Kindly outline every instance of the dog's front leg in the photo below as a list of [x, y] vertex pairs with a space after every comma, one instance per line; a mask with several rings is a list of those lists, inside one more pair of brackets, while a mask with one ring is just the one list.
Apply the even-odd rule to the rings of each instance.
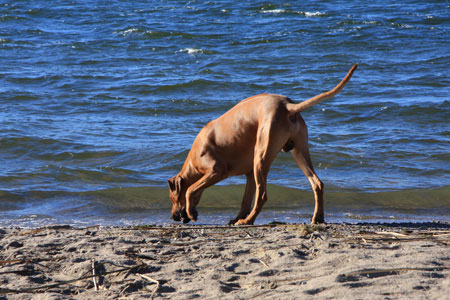
[[188, 218], [192, 220], [192, 221], [196, 221], [198, 216], [198, 211], [197, 213], [196, 207], [200, 200], [203, 190], [212, 185], [216, 183], [224, 178], [222, 173], [211, 171], [206, 174], [202, 177], [196, 182], [187, 189], [186, 194], [186, 210]]

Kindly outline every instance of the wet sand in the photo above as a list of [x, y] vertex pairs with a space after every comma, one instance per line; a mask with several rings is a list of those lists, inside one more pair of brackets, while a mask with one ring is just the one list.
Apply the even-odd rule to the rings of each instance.
[[333, 224], [313, 226], [301, 224], [277, 224], [243, 227], [212, 226], [116, 227], [103, 227], [75, 228], [68, 226], [55, 226], [35, 229], [13, 228], [0, 228], [0, 299], [311, 299], [447, 299], [450, 294], [450, 223], [409, 223], [405, 224], [367, 224], [361, 225]]

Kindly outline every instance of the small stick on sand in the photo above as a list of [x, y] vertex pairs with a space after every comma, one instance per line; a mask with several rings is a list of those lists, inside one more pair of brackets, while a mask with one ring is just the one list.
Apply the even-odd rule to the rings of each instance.
[[257, 260], [262, 264], [268, 269], [270, 269], [270, 268], [263, 260], [259, 259]]
[[[42, 290], [47, 290], [51, 288], [55, 288], [65, 284], [67, 284], [87, 279], [92, 278], [92, 275], [85, 275], [87, 276], [82, 276], [78, 278], [65, 281], [61, 281], [56, 283], [41, 285], [41, 286], [19, 289], [14, 289], [4, 288], [0, 287], [0, 294], [13, 293], [27, 293], [34, 292]], [[119, 273], [126, 271], [138, 269], [140, 267], [147, 266], [144, 264], [134, 266], [120, 269], [112, 271], [102, 273], [103, 276], [106, 275], [112, 274]]]
[[92, 279], [94, 284], [95, 290], [96, 291], [98, 291], [98, 284], [96, 278], [95, 265], [95, 261], [96, 260], [92, 259], [92, 275], [93, 273]]
[[147, 280], [156, 284], [156, 286], [151, 295], [150, 296], [152, 299], [153, 297], [153, 296], [156, 292], [158, 289], [160, 284], [159, 281], [152, 278], [148, 276], [141, 274], [136, 274], [138, 275], [142, 278]]
[[385, 231], [387, 232], [376, 232], [376, 234], [385, 235], [390, 235], [396, 237], [408, 237], [408, 235], [403, 234], [395, 232], [389, 232]]
[[438, 234], [434, 234], [431, 236], [436, 237], [441, 237], [450, 236], [450, 233], [440, 234], [441, 233]]

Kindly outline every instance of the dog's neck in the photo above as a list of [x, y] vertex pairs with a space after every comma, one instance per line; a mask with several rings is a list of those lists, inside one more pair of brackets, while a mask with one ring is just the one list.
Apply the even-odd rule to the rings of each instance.
[[187, 185], [188, 186], [192, 185], [194, 183], [203, 176], [202, 175], [202, 174], [197, 171], [193, 166], [190, 159], [188, 157], [185, 162], [181, 170], [178, 175], [178, 176], [182, 178]]

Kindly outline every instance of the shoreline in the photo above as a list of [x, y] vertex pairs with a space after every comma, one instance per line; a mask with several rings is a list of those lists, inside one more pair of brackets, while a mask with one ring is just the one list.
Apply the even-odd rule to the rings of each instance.
[[219, 299], [294, 299], [314, 297], [321, 299], [361, 298], [368, 299], [445, 299], [450, 293], [450, 223], [378, 223], [309, 225], [303, 224], [274, 224], [234, 227], [226, 226], [190, 225], [115, 227], [94, 226], [81, 228], [59, 225], [36, 228], [0, 228], [0, 299]]
[[[7, 192], [1, 195], [4, 202], [0, 206], [0, 228], [11, 226], [35, 227], [50, 226], [54, 224], [66, 224], [76, 226], [91, 226], [101, 224], [107, 226], [131, 226], [139, 224], [171, 225], [170, 216], [171, 205], [167, 187], [157, 186], [155, 187], [129, 187], [94, 190], [89, 192], [63, 192], [53, 191], [39, 192], [31, 190], [21, 195]], [[336, 187], [326, 187], [325, 202], [326, 221], [331, 223], [388, 222], [431, 222], [435, 221], [450, 222], [450, 185], [437, 188], [388, 191], [360, 191], [344, 189], [336, 190]], [[306, 190], [290, 187], [268, 184], [269, 199], [256, 220], [256, 224], [264, 224], [274, 221], [293, 223], [309, 222], [314, 208], [314, 196], [309, 186]], [[197, 223], [205, 225], [216, 224], [228, 224], [229, 220], [235, 218], [240, 208], [245, 185], [216, 185], [206, 189], [198, 206], [199, 218]]]

